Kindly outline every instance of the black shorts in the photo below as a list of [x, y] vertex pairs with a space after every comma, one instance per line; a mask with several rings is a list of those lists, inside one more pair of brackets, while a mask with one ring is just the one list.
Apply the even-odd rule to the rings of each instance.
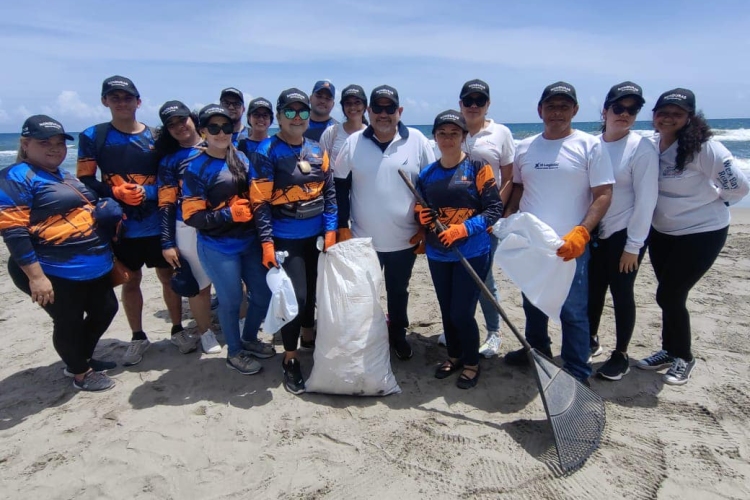
[[169, 268], [171, 267], [163, 257], [160, 236], [151, 236], [153, 237], [131, 238], [124, 238], [113, 244], [113, 250], [115, 257], [131, 270], [136, 271], [140, 270], [144, 264], [149, 268]]

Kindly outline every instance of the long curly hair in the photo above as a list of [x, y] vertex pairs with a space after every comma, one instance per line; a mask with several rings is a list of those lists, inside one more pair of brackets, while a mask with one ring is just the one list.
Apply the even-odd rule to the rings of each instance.
[[[155, 149], [162, 157], [177, 152], [181, 147], [178, 142], [169, 132], [166, 126], [161, 126], [157, 129], [158, 133], [158, 137], [155, 142]], [[189, 118], [193, 123], [197, 132], [199, 123], [197, 114], [195, 112], [191, 112]]]
[[702, 145], [712, 137], [713, 133], [702, 112], [700, 111], [694, 114], [690, 114], [687, 124], [677, 132], [677, 153], [675, 166], [675, 170], [682, 171], [686, 165], [692, 161], [696, 153], [700, 152]]

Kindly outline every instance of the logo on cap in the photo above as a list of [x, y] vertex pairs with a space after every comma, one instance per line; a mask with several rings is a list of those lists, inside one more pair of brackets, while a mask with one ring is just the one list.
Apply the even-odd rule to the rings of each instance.
[[171, 106], [163, 110], [162, 113], [163, 114], [165, 115], [178, 110], [179, 108], [178, 106], [174, 105], [175, 106]]
[[571, 92], [571, 88], [564, 86], [557, 86], [550, 89], [550, 92]]
[[663, 97], [662, 99], [665, 100], [685, 100], [689, 97], [683, 94], [675, 93]]
[[42, 122], [37, 125], [40, 127], [52, 128], [58, 130], [63, 128], [58, 124], [54, 122]]
[[204, 114], [213, 113], [225, 113], [224, 109], [220, 107], [211, 107], [211, 108], [204, 110]]
[[452, 114], [446, 114], [441, 116], [441, 120], [456, 120], [460, 121], [461, 118], [459, 116]]
[[293, 93], [287, 94], [285, 98], [288, 100], [291, 99], [300, 99], [304, 100], [307, 98], [301, 94], [294, 92]]
[[619, 92], [626, 92], [624, 91], [633, 92], [640, 92], [640, 89], [636, 87], [629, 85], [625, 85], [627, 86], [618, 87], [617, 90]]
[[130, 83], [125, 81], [117, 80], [111, 80], [106, 83], [110, 86], [121, 86], [126, 87], [130, 86]]
[[389, 89], [383, 88], [382, 89], [378, 89], [376, 92], [376, 95], [385, 95], [390, 97], [394, 96], [394, 92]]
[[485, 91], [487, 90], [486, 86], [480, 83], [473, 83], [468, 85], [468, 88], [477, 90], [481, 91]]

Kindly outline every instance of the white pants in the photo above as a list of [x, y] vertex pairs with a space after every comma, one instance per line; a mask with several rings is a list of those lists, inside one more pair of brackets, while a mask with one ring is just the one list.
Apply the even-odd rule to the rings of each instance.
[[176, 243], [181, 256], [185, 258], [190, 266], [192, 273], [199, 285], [201, 291], [211, 284], [211, 280], [205, 272], [200, 262], [197, 251], [197, 230], [181, 221], [176, 221]]

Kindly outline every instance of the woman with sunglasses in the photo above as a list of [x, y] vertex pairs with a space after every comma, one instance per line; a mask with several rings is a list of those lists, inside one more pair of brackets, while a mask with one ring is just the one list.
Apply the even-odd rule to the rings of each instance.
[[273, 111], [271, 103], [263, 97], [254, 99], [248, 104], [247, 121], [251, 131], [248, 137], [241, 140], [238, 145], [238, 150], [242, 152], [249, 157], [251, 153], [255, 152], [261, 142], [269, 137], [268, 130], [273, 122]]
[[[461, 148], [468, 132], [465, 119], [457, 110], [446, 110], [436, 117], [432, 131], [441, 153], [441, 159], [420, 171], [416, 186], [428, 206], [415, 205], [415, 210], [420, 223], [428, 229], [426, 252], [431, 275], [440, 307], [449, 358], [436, 369], [435, 378], [443, 379], [458, 371], [462, 371], [455, 385], [463, 390], [476, 386], [480, 376], [479, 355], [479, 329], [474, 317], [480, 293], [479, 288], [451, 249], [456, 247], [467, 260], [479, 277], [484, 280], [491, 267], [490, 235], [486, 231], [502, 216], [502, 203], [491, 166], [482, 162], [470, 159]], [[435, 218], [440, 220], [447, 229], [436, 235], [434, 231]]]
[[[198, 256], [215, 289], [219, 300], [218, 315], [228, 348], [227, 366], [246, 375], [258, 373], [262, 366], [250, 357], [267, 358], [275, 354], [273, 347], [258, 340], [257, 333], [268, 307], [271, 295], [265, 280], [265, 270], [260, 263], [261, 250], [248, 197], [248, 159], [232, 145], [232, 121], [227, 109], [212, 103], [199, 112], [199, 130], [206, 143], [205, 151], [189, 160], [184, 171], [182, 210], [185, 223], [198, 229]], [[243, 295], [243, 282], [252, 295], [243, 331], [241, 336], [238, 322]]]
[[181, 352], [188, 353], [195, 349], [199, 339], [204, 353], [215, 354], [221, 352], [221, 348], [216, 339], [214, 332], [210, 329], [211, 323], [210, 289], [211, 281], [202, 266], [197, 251], [197, 230], [183, 222], [181, 205], [182, 197], [182, 183], [185, 167], [193, 157], [201, 154], [202, 149], [197, 149], [203, 142], [198, 132], [198, 118], [186, 105], [179, 101], [168, 101], [160, 109], [159, 114], [163, 127], [154, 146], [163, 157], [160, 163], [158, 173], [158, 195], [161, 231], [162, 254], [167, 262], [174, 268], [181, 267], [180, 256], [186, 261], [201, 290], [197, 296], [188, 298], [190, 308], [197, 325], [198, 337], [184, 330], [173, 336], [172, 341], [176, 340]]
[[113, 291], [110, 273], [113, 266], [113, 256], [109, 243], [111, 236], [102, 234], [107, 221], [100, 217], [106, 203], [112, 210], [112, 228], [121, 221], [122, 211], [113, 198], [98, 202], [97, 194], [68, 172], [59, 168], [67, 154], [66, 140], [73, 140], [58, 121], [43, 114], [28, 117], [23, 126], [16, 163], [0, 171], [0, 232], [10, 252], [8, 271], [13, 283], [44, 309], [53, 321], [52, 341], [56, 351], [66, 365], [65, 375], [73, 378], [74, 389], [93, 392], [108, 390], [116, 383], [103, 372], [116, 367], [115, 363], [97, 360], [92, 357], [99, 339], [108, 328], [118, 309], [118, 302]]
[[284, 269], [292, 281], [300, 312], [298, 316], [281, 328], [285, 354], [282, 362], [285, 388], [293, 394], [304, 393], [305, 385], [297, 355], [298, 342], [302, 333], [301, 347], [314, 347], [314, 319], [318, 254], [317, 239], [324, 235], [323, 251], [336, 243], [337, 210], [335, 189], [327, 155], [317, 142], [304, 138], [310, 115], [309, 97], [299, 89], [291, 88], [282, 92], [277, 101], [277, 118], [280, 130], [276, 135], [261, 143], [254, 158], [250, 196], [263, 249], [262, 262], [265, 268], [278, 267], [275, 255], [276, 250], [288, 252], [284, 262]]
[[741, 200], [750, 190], [747, 178], [735, 164], [731, 154], [720, 142], [711, 140], [713, 134], [702, 113], [696, 111], [695, 97], [692, 91], [678, 87], [661, 94], [653, 110], [653, 123], [657, 133], [653, 139], [659, 150], [659, 192], [649, 237], [649, 255], [658, 283], [656, 299], [662, 311], [662, 349], [638, 362], [636, 367], [647, 370], [669, 368], [663, 379], [666, 384], [682, 385], [687, 383], [695, 364], [691, 349], [691, 334], [690, 319], [686, 304], [690, 290], [710, 268], [723, 247], [727, 237], [730, 218], [728, 206]]
[[614, 381], [619, 380], [629, 372], [628, 347], [635, 327], [636, 309], [634, 294], [634, 285], [638, 269], [646, 249], [646, 242], [658, 193], [658, 154], [651, 141], [631, 131], [637, 116], [644, 103], [641, 87], [632, 82], [626, 81], [612, 87], [607, 94], [602, 111], [603, 122], [601, 141], [611, 160], [616, 181], [614, 186], [611, 205], [599, 224], [598, 235], [593, 237], [590, 246], [588, 311], [590, 327], [592, 357], [600, 354], [598, 331], [608, 288], [613, 298], [616, 336], [616, 346], [608, 360], [598, 369], [597, 374], [602, 378]]

